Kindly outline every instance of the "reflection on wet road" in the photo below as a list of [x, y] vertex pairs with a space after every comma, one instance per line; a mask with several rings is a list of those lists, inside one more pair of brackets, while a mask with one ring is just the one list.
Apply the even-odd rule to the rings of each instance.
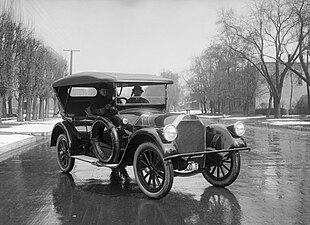
[[210, 186], [201, 175], [187, 178], [176, 177], [171, 192], [164, 198], [160, 200], [150, 200], [140, 190], [134, 179], [132, 168], [127, 168], [130, 179], [126, 178], [120, 180], [110, 179], [110, 170], [105, 168], [98, 168], [78, 161], [71, 174], [62, 174], [58, 168], [54, 151], [47, 144], [41, 145], [15, 157], [0, 162], [0, 196], [2, 200], [0, 204], [0, 224], [151, 224], [242, 224], [309, 224], [310, 218], [310, 180], [309, 176], [310, 156], [310, 138], [309, 133], [286, 130], [280, 130], [257, 128], [249, 128], [246, 139], [253, 150], [249, 152], [242, 152], [242, 163], [240, 175], [232, 185], [226, 188], [218, 188]]
[[53, 192], [54, 205], [58, 214], [62, 216], [61, 221], [65, 224], [70, 224], [78, 221], [84, 224], [156, 224], [160, 225], [165, 224], [196, 224], [196, 222], [207, 224], [231, 224], [232, 221], [240, 220], [240, 207], [235, 197], [228, 189], [211, 187], [206, 188], [201, 196], [200, 201], [195, 200], [189, 195], [177, 192], [173, 192], [160, 201], [147, 199], [141, 193], [136, 184], [131, 184], [127, 186], [114, 184], [103, 180], [94, 180], [83, 183], [75, 183], [72, 175], [60, 174], [58, 178], [58, 183]]
[[[243, 220], [248, 221], [253, 220], [255, 224], [310, 224], [310, 180], [309, 176], [310, 158], [310, 133], [293, 130], [277, 129], [256, 128], [248, 130], [246, 139], [253, 150], [252, 152], [243, 154], [243, 160], [242, 171], [236, 183], [231, 189], [236, 196], [241, 195], [240, 199], [242, 200], [241, 205], [245, 204], [251, 207], [251, 210], [243, 208]], [[247, 187], [249, 196], [243, 191]], [[257, 210], [259, 213], [252, 213]]]

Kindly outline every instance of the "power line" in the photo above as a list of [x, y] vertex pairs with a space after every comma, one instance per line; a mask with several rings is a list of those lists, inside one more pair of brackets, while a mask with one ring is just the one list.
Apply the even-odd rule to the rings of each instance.
[[70, 76], [72, 73], [72, 66], [73, 56], [73, 52], [80, 52], [80, 50], [74, 49], [68, 49], [70, 50], [65, 49], [62, 51], [69, 51], [70, 53]]

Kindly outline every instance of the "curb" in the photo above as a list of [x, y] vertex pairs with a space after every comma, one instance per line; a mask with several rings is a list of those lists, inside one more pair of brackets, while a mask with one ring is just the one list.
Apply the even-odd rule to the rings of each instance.
[[0, 136], [1, 134], [12, 135], [16, 134], [23, 135], [28, 135], [40, 137], [41, 136], [49, 136], [53, 133], [49, 131], [50, 132], [14, 132], [0, 131]]
[[1, 157], [4, 153], [8, 151], [16, 148], [16, 149], [28, 144], [29, 144], [36, 141], [38, 138], [35, 136], [31, 137], [29, 137], [22, 140], [18, 141], [5, 145], [1, 147], [0, 156]]
[[38, 142], [38, 144], [42, 144], [42, 140], [48, 140], [48, 137], [44, 136], [33, 136], [31, 137], [25, 138], [25, 139], [8, 144], [1, 147], [0, 154], [0, 161], [6, 160], [7, 159], [19, 153], [29, 150], [30, 149], [28, 148], [33, 146], [33, 143]]

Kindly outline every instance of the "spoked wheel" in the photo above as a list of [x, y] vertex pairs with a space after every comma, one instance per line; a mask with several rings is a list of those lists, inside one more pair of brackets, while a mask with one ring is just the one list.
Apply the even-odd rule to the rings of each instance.
[[56, 145], [56, 149], [57, 159], [59, 165], [62, 171], [67, 173], [71, 171], [74, 165], [75, 161], [75, 159], [70, 156], [69, 149], [69, 145], [68, 140], [65, 134], [60, 134], [58, 137]]
[[206, 168], [202, 173], [205, 179], [210, 183], [215, 186], [220, 186], [222, 187], [227, 186], [233, 183], [239, 175], [241, 162], [240, 161], [240, 156], [239, 152], [230, 152], [222, 154], [218, 153], [219, 154], [213, 154], [207, 157], [206, 164]]
[[134, 162], [133, 164], [135, 176], [138, 184], [141, 190], [150, 198], [159, 199], [165, 196], [170, 190], [172, 186], [173, 182], [173, 168], [171, 160], [164, 161], [162, 153], [157, 146], [152, 143], [148, 142], [140, 145], [137, 149], [134, 156]]

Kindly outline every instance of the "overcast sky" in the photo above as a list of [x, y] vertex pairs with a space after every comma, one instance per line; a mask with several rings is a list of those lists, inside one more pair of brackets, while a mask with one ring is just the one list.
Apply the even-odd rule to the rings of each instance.
[[69, 60], [69, 52], [64, 52], [63, 49], [77, 49], [81, 51], [73, 54], [73, 72], [90, 71], [99, 71], [158, 74], [164, 70], [168, 70], [178, 73], [189, 68], [192, 58], [200, 54], [208, 45], [216, 32], [216, 23], [218, 10], [225, 7], [244, 8], [246, 0], [19, 0], [20, 4], [29, 23], [34, 27], [37, 37], [60, 54]]

